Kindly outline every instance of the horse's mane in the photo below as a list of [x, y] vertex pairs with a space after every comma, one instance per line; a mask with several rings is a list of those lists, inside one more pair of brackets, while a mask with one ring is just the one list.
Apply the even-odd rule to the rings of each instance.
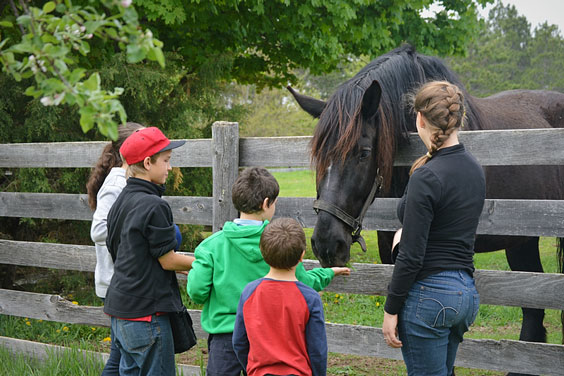
[[415, 116], [405, 96], [413, 93], [424, 83], [431, 80], [446, 80], [460, 87], [465, 95], [468, 129], [482, 129], [482, 118], [471, 97], [466, 92], [456, 75], [439, 59], [434, 57], [418, 54], [412, 46], [405, 45], [373, 60], [351, 79], [340, 85], [328, 101], [317, 125], [311, 143], [311, 157], [317, 172], [317, 181], [321, 180], [331, 163], [339, 161], [343, 162], [351, 151], [352, 152], [362, 132], [363, 124], [360, 114], [363, 95], [367, 89], [375, 80], [379, 82], [382, 91], [377, 117], [377, 134], [378, 166], [384, 178], [384, 188], [389, 187], [391, 180], [393, 161], [398, 144], [408, 142], [408, 132], [415, 131]]

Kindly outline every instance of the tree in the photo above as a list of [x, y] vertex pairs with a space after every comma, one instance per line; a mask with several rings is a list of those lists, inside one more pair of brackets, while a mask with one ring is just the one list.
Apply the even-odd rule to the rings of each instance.
[[[124, 88], [102, 89], [104, 85], [98, 72], [101, 61], [116, 48], [124, 49], [129, 63], [150, 59], [164, 65], [165, 50], [183, 58], [184, 75], [179, 82], [190, 92], [194, 82], [204, 78], [200, 73], [216, 68], [213, 77], [228, 81], [234, 79], [241, 83], [252, 83], [260, 87], [282, 85], [295, 80], [294, 70], [298, 68], [309, 69], [314, 75], [334, 70], [346, 55], [364, 55], [375, 56], [405, 41], [410, 41], [423, 51], [444, 54], [464, 52], [466, 40], [478, 29], [476, 6], [485, 4], [493, 0], [404, 0], [391, 2], [323, 0], [292, 1], [288, 0], [190, 0], [136, 0], [134, 9], [130, 0], [105, 0], [100, 2], [84, 0], [29, 1], [21, 0], [16, 4], [10, 0], [3, 10], [0, 58], [5, 70], [17, 80], [33, 76], [37, 82], [25, 93], [41, 99], [43, 105], [73, 104], [80, 106], [81, 124], [84, 132], [97, 125], [102, 134], [115, 137], [117, 123], [125, 120], [126, 112], [118, 99]], [[433, 17], [423, 17], [420, 12], [434, 3], [442, 4], [443, 9]], [[150, 27], [143, 31], [140, 24]], [[98, 38], [102, 41], [92, 41], [88, 38]]]
[[152, 37], [151, 30], [142, 30], [139, 26], [137, 13], [131, 5], [131, 0], [116, 1], [104, 0], [99, 4], [113, 14], [109, 16], [91, 6], [74, 6], [70, 0], [45, 2], [42, 7], [30, 6], [23, 0], [19, 0], [18, 7], [10, 0], [12, 14], [5, 16], [0, 23], [5, 31], [0, 42], [0, 60], [5, 72], [9, 73], [16, 81], [33, 77], [35, 81], [24, 93], [39, 99], [44, 106], [50, 106], [62, 104], [77, 105], [80, 109], [80, 125], [85, 133], [97, 124], [102, 134], [117, 139], [116, 115], [122, 123], [126, 120], [125, 110], [117, 98], [123, 92], [123, 88], [115, 88], [112, 92], [101, 88], [100, 75], [94, 71], [87, 75], [87, 62], [82, 57], [90, 58], [92, 37], [114, 41], [122, 50], [126, 50], [128, 62], [133, 63], [141, 61], [147, 58], [158, 61], [164, 68], [164, 58], [161, 48], [163, 43]]
[[519, 15], [515, 7], [511, 5], [505, 6], [499, 0], [490, 12], [487, 22], [487, 27], [469, 44], [467, 57], [449, 57], [450, 65], [460, 76], [466, 87], [472, 94], [480, 96], [487, 96], [501, 91], [515, 89], [540, 89], [564, 91], [564, 77], [562, 73], [564, 66], [564, 39], [555, 25], [541, 24], [531, 32], [531, 25], [524, 16]]

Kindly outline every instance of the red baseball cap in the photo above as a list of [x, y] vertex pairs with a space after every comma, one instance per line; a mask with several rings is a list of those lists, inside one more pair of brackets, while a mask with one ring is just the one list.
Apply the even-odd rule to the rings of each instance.
[[177, 141], [170, 141], [157, 127], [150, 127], [146, 128], [140, 129], [133, 133], [125, 140], [120, 148], [120, 152], [125, 159], [128, 165], [132, 165], [141, 161], [148, 157], [161, 152], [179, 147], [185, 144], [185, 140]]

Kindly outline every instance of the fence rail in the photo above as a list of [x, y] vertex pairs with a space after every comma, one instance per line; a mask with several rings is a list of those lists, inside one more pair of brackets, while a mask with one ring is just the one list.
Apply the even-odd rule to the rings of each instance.
[[[216, 230], [226, 221], [236, 215], [230, 201], [229, 192], [239, 167], [257, 165], [272, 167], [309, 167], [308, 146], [311, 137], [239, 138], [237, 123], [214, 123], [212, 139], [190, 140], [175, 152], [173, 160], [174, 167], [212, 167], [214, 183], [213, 197], [165, 197], [172, 208], [177, 223], [211, 225]], [[484, 131], [461, 132], [460, 139], [484, 166], [519, 165], [564, 165], [564, 129], [530, 130]], [[466, 339], [461, 345], [456, 362], [456, 366], [514, 372], [554, 375], [561, 374], [564, 367], [564, 346], [519, 341]], [[535, 273], [477, 270], [476, 281], [482, 303], [533, 308], [564, 309], [564, 275]], [[486, 201], [478, 229], [479, 234], [564, 237], [564, 201], [544, 200], [510, 200], [494, 199]], [[64, 168], [89, 167], [94, 165], [105, 143], [96, 142], [24, 144], [0, 144], [0, 168], [27, 168], [31, 167]], [[0, 314], [72, 323], [108, 326], [109, 320], [99, 307], [76, 306], [58, 296], [6, 290], [0, 290]], [[93, 272], [96, 260], [93, 246], [0, 240], [0, 264], [5, 264]], [[93, 214], [88, 207], [86, 194], [51, 194], [12, 192], [0, 192], [0, 216], [82, 220], [91, 220]], [[386, 346], [380, 328], [327, 323], [329, 350], [333, 352], [401, 359], [400, 351]], [[346, 293], [384, 295], [393, 270], [390, 265], [353, 264], [354, 274], [336, 277], [326, 290]], [[395, 211], [397, 200], [378, 198], [368, 211], [364, 224], [366, 229], [392, 231], [400, 227]], [[312, 206], [313, 198], [280, 197], [277, 206], [277, 216], [293, 216], [305, 227], [313, 227], [316, 219]], [[14, 352], [45, 353], [50, 345], [0, 337], [0, 346], [11, 348]], [[394, 165], [406, 166], [425, 152], [415, 135], [411, 135], [413, 143], [399, 151]], [[203, 335], [199, 322], [200, 311], [192, 311], [197, 332]], [[305, 260], [307, 269], [319, 266], [317, 261]], [[528, 154], [530, 150], [551, 150], [549, 157], [546, 153]], [[185, 374], [199, 374], [199, 369], [187, 367]], [[187, 279], [179, 275], [181, 282]]]

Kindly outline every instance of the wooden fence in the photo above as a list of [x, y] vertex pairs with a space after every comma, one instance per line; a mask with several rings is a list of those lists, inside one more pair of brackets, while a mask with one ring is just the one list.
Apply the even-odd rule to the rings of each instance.
[[[237, 214], [230, 201], [230, 188], [238, 173], [238, 168], [247, 166], [292, 167], [309, 167], [308, 148], [309, 137], [253, 138], [239, 138], [238, 123], [216, 122], [213, 127], [212, 139], [187, 140], [186, 144], [175, 151], [172, 162], [175, 167], [213, 167], [213, 197], [163, 197], [170, 203], [176, 223], [211, 225], [215, 231]], [[511, 165], [564, 165], [564, 129], [481, 131], [461, 132], [460, 139], [484, 166]], [[537, 374], [564, 375], [564, 346], [559, 345], [508, 340], [465, 339], [459, 349], [456, 365], [462, 367]], [[483, 304], [564, 310], [564, 275], [552, 274], [477, 270], [475, 276]], [[494, 199], [486, 201], [478, 229], [481, 234], [548, 236], [564, 237], [564, 201], [542, 200], [507, 200]], [[64, 143], [0, 144], [0, 168], [44, 167], [49, 168], [93, 167], [105, 143], [101, 142]], [[77, 306], [58, 296], [0, 289], [0, 314], [60, 322], [104, 326], [109, 326], [109, 320], [100, 307]], [[7, 264], [93, 272], [96, 260], [93, 246], [0, 240], [0, 264]], [[53, 194], [0, 192], [0, 216], [79, 220], [91, 220], [93, 214], [88, 207], [86, 194]], [[386, 345], [380, 328], [326, 323], [329, 351], [401, 360], [401, 352]], [[393, 269], [390, 265], [354, 264], [352, 276], [337, 276], [326, 290], [346, 293], [384, 295]], [[377, 198], [367, 213], [363, 227], [369, 230], [396, 230], [400, 226], [395, 213], [396, 199]], [[316, 219], [312, 206], [313, 198], [282, 197], [278, 200], [276, 216], [289, 216], [298, 219], [304, 227], [313, 227]], [[15, 352], [31, 354], [41, 358], [54, 346], [0, 336], [0, 343]], [[411, 145], [399, 151], [395, 165], [406, 166], [425, 152], [415, 133]], [[199, 324], [200, 311], [192, 311], [199, 336], [205, 335]], [[199, 374], [199, 367], [185, 366], [184, 374]], [[318, 261], [306, 260], [307, 268], [319, 266]], [[545, 150], [551, 153], [530, 153], [530, 150]]]

